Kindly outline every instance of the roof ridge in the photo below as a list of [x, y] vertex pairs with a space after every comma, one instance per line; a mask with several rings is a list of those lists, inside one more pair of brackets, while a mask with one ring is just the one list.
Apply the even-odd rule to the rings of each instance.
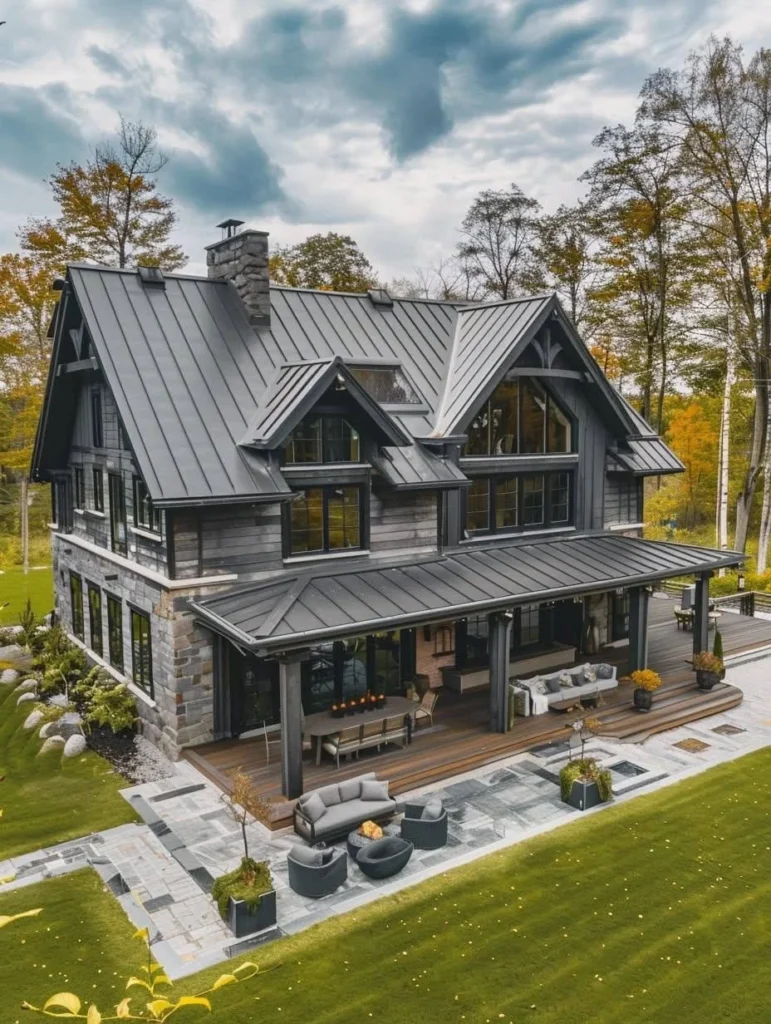
[[274, 606], [270, 613], [263, 621], [254, 636], [266, 637], [270, 635], [281, 620], [301, 594], [310, 580], [310, 575], [300, 575], [295, 576], [282, 597]]

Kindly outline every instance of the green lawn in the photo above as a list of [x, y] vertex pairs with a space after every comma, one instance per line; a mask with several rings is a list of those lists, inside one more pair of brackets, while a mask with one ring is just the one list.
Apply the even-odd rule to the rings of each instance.
[[42, 616], [49, 613], [53, 607], [53, 573], [51, 567], [43, 569], [32, 569], [25, 575], [20, 567], [5, 567], [0, 574], [0, 625], [17, 625], [19, 614], [26, 604], [27, 598], [31, 599], [33, 608], [38, 615]]
[[[767, 1021], [771, 968], [771, 883], [768, 812], [771, 801], [771, 750], [764, 750], [663, 791], [635, 800], [485, 859], [251, 954], [262, 967], [282, 966], [247, 983], [218, 992], [213, 1014], [179, 1013], [179, 1020], [231, 1024], [267, 1021], [289, 1024], [347, 1024], [371, 1019], [388, 1024], [508, 1022], [543, 1024], [760, 1024]], [[73, 875], [0, 898], [0, 914], [43, 905], [43, 915], [0, 930], [0, 986], [6, 1006], [79, 985], [105, 1008], [115, 1001], [115, 971], [125, 975], [142, 958], [139, 944], [133, 961], [125, 958], [129, 927], [113, 899]], [[108, 929], [115, 943], [98, 948], [90, 974], [84, 968], [84, 950], [72, 946]], [[225, 965], [185, 981], [178, 993], [204, 989]]]
[[106, 761], [91, 751], [78, 758], [62, 760], [61, 749], [42, 756], [37, 755], [42, 743], [34, 731], [25, 731], [21, 726], [30, 711], [30, 703], [17, 708], [12, 686], [2, 685], [0, 689], [0, 777], [6, 776], [0, 787], [0, 808], [4, 809], [0, 823], [0, 860], [56, 843], [86, 835], [95, 830], [113, 826], [137, 819], [132, 809], [118, 792], [128, 784]]

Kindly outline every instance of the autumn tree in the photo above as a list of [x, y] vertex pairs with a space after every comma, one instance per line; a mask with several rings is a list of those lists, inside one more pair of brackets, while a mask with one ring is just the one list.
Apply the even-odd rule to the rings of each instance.
[[59, 164], [48, 182], [60, 212], [55, 220], [31, 220], [21, 231], [21, 246], [30, 256], [49, 264], [84, 259], [111, 266], [152, 265], [172, 270], [185, 264], [186, 258], [180, 247], [168, 240], [177, 219], [172, 200], [158, 192], [157, 176], [168, 160], [159, 149], [155, 128], [121, 119], [117, 141], [98, 145], [85, 164]]
[[593, 332], [593, 327], [587, 315], [587, 292], [597, 281], [599, 270], [596, 254], [596, 218], [590, 206], [583, 201], [573, 206], [561, 205], [554, 214], [541, 217], [537, 223], [536, 240], [534, 247], [537, 261], [542, 268], [548, 285], [558, 292], [567, 311], [576, 327], [587, 341]]
[[536, 200], [525, 195], [514, 182], [507, 191], [485, 190], [473, 201], [461, 225], [462, 239], [456, 250], [456, 258], [468, 268], [471, 278], [479, 285], [483, 295], [505, 299], [511, 299], [543, 288], [543, 276], [536, 257], [539, 205]]
[[315, 234], [292, 246], [277, 246], [270, 258], [270, 275], [273, 282], [290, 286], [344, 292], [363, 292], [378, 285], [372, 265], [352, 237], [332, 232], [324, 234]]

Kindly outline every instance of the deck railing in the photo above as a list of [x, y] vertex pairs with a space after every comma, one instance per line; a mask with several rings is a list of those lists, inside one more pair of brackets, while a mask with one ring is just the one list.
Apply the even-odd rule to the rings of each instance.
[[[756, 612], [771, 613], [771, 593], [763, 591], [741, 591], [727, 595], [718, 595], [710, 598], [710, 604], [716, 608], [728, 609], [739, 614], [754, 618]], [[673, 597], [680, 598], [683, 590], [683, 582], [665, 580], [660, 583], [657, 589]]]

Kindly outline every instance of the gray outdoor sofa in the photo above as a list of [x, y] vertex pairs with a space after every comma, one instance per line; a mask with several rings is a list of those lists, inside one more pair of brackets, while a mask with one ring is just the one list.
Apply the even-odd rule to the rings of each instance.
[[298, 800], [294, 809], [294, 828], [296, 833], [310, 843], [344, 837], [366, 820], [382, 821], [392, 817], [396, 810], [396, 801], [388, 795], [388, 781], [376, 781], [374, 773], [369, 774], [332, 784], [304, 794]]

